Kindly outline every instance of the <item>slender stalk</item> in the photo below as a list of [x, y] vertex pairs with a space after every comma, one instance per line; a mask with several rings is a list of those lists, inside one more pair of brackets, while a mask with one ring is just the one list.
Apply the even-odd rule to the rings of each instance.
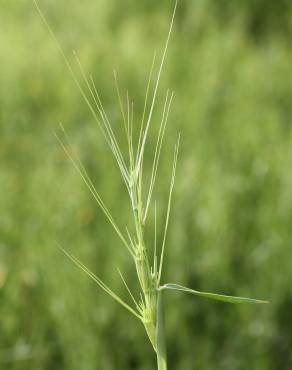
[[157, 352], [156, 350], [157, 356], [157, 366], [158, 370], [167, 370], [167, 366], [166, 345], [164, 327], [164, 316], [163, 311], [162, 296], [162, 292], [159, 288], [157, 295], [157, 315], [156, 334]]

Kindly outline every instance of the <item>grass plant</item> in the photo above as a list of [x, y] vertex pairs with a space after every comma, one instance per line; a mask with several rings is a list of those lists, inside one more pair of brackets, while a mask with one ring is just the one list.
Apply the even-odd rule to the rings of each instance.
[[[166, 92], [153, 155], [153, 160], [148, 181], [143, 177], [143, 172], [146, 145], [149, 139], [150, 128], [153, 123], [153, 114], [157, 104], [157, 94], [172, 30], [177, 6], [177, 1], [174, 8], [166, 41], [158, 67], [157, 77], [153, 77], [156, 60], [154, 56], [149, 75], [146, 91], [142, 117], [138, 119], [134, 116], [134, 105], [127, 91], [125, 100], [119, 86], [117, 73], [114, 72], [116, 91], [128, 149], [127, 153], [123, 153], [120, 143], [104, 107], [92, 76], [87, 76], [76, 53], [74, 54], [83, 82], [80, 82], [63, 50], [50, 27], [36, 0], [35, 5], [40, 15], [56, 43], [75, 83], [99, 127], [120, 171], [122, 179], [129, 197], [132, 213], [133, 229], [126, 227], [124, 232], [119, 226], [95, 186], [81, 160], [72, 148], [72, 144], [62, 124], [60, 124], [62, 135], [55, 134], [61, 146], [114, 230], [135, 266], [140, 293], [137, 298], [133, 292], [122, 272], [118, 270], [121, 279], [129, 295], [129, 302], [125, 301], [98, 276], [93, 273], [77, 258], [60, 247], [67, 257], [91, 278], [97, 285], [143, 324], [146, 332], [157, 358], [157, 370], [167, 370], [166, 344], [164, 326], [163, 296], [166, 290], [183, 292], [206, 298], [237, 304], [246, 303], [268, 303], [265, 301], [198, 291], [173, 283], [162, 283], [162, 275], [166, 243], [180, 142], [180, 133], [174, 147], [172, 167], [165, 221], [163, 227], [163, 236], [160, 244], [157, 240], [157, 207], [153, 197], [153, 192], [156, 182], [162, 147], [169, 115], [174, 96], [173, 92]], [[150, 255], [151, 248], [146, 243], [145, 234], [151, 205], [154, 210], [155, 228], [153, 255]], [[140, 123], [137, 135], [136, 133], [136, 122]]]

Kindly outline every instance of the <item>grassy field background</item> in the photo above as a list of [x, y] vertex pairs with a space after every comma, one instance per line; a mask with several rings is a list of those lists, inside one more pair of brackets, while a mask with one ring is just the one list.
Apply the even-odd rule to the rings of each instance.
[[[170, 292], [166, 297], [169, 369], [226, 370], [287, 370], [292, 368], [292, 264], [292, 85], [291, 62], [292, 3], [284, 0], [190, 1], [180, 0], [165, 69], [163, 73], [154, 122], [158, 124], [165, 89], [175, 90], [175, 99], [167, 132], [155, 195], [158, 207], [159, 241], [162, 236], [173, 147], [178, 131], [182, 137], [163, 281], [180, 283], [197, 289], [271, 300], [268, 306], [235, 306]], [[2, 0], [0, 16], [0, 304], [0, 369], [31, 370], [155, 369], [155, 359], [142, 327], [102, 292], [66, 259], [56, 246], [55, 240], [75, 255], [126, 298], [126, 294], [115, 267], [122, 269], [130, 282], [134, 281], [135, 271], [123, 248], [61, 149], [53, 134], [63, 123], [98, 189], [123, 229], [131, 217], [126, 193], [114, 162], [54, 43], [30, 0]], [[94, 76], [106, 109], [119, 133], [121, 122], [112, 74], [114, 67], [118, 72], [123, 93], [127, 90], [135, 102], [135, 119], [141, 114], [148, 73], [154, 50], [160, 54], [167, 32], [173, 3], [169, 1], [65, 0], [41, 0], [40, 5], [70, 61], [74, 62], [72, 50], [76, 50], [87, 73]], [[147, 151], [150, 165], [156, 128], [154, 124]], [[153, 208], [148, 233], [153, 233]]]

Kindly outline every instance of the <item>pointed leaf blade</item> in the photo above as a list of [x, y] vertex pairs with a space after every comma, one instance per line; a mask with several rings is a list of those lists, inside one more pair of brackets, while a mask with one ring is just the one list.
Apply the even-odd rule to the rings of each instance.
[[240, 297], [225, 295], [213, 293], [197, 291], [188, 288], [177, 284], [168, 283], [168, 284], [163, 285], [160, 289], [165, 290], [172, 290], [181, 291], [192, 294], [202, 297], [225, 302], [236, 304], [248, 303], [251, 304], [258, 304], [269, 303], [268, 301], [253, 299], [252, 298]]

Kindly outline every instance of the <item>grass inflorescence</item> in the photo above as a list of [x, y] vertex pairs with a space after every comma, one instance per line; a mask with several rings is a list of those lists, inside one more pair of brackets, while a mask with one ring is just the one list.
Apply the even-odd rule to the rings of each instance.
[[166, 356], [166, 349], [163, 325], [163, 318], [162, 295], [164, 290], [174, 290], [188, 293], [207, 298], [233, 303], [265, 303], [267, 302], [253, 299], [196, 291], [177, 284], [161, 284], [162, 273], [166, 242], [180, 141], [180, 134], [174, 148], [173, 160], [165, 222], [163, 226], [163, 238], [160, 246], [157, 245], [157, 208], [154, 200], [154, 217], [155, 221], [154, 234], [154, 254], [150, 257], [150, 249], [145, 241], [145, 227], [147, 223], [150, 205], [153, 201], [153, 191], [156, 181], [160, 157], [170, 110], [174, 95], [171, 91], [166, 91], [153, 157], [153, 161], [147, 188], [143, 176], [143, 167], [146, 147], [149, 134], [149, 130], [153, 120], [153, 113], [156, 106], [158, 89], [173, 26], [177, 3], [175, 4], [166, 41], [158, 68], [158, 72], [153, 85], [153, 73], [156, 60], [155, 54], [151, 66], [145, 96], [144, 107], [140, 123], [138, 135], [134, 135], [134, 127], [137, 121], [134, 115], [134, 104], [127, 91], [125, 104], [124, 104], [118, 81], [118, 74], [114, 71], [115, 86], [127, 144], [128, 153], [123, 153], [119, 141], [104, 107], [92, 76], [87, 77], [76, 52], [74, 54], [85, 88], [79, 81], [74, 72], [72, 67], [36, 1], [34, 1], [39, 13], [58, 46], [70, 73], [76, 85], [100, 128], [102, 134], [115, 159], [128, 194], [132, 212], [133, 226], [133, 232], [126, 227], [124, 233], [120, 228], [93, 183], [80, 159], [74, 152], [69, 138], [62, 124], [60, 125], [62, 135], [56, 134], [57, 139], [93, 197], [118, 236], [135, 265], [140, 292], [138, 299], [133, 293], [121, 271], [118, 270], [120, 277], [128, 292], [130, 303], [125, 301], [97, 276], [90, 271], [79, 259], [62, 249], [65, 254], [109, 295], [142, 322], [153, 348], [157, 355], [157, 363], [158, 369], [163, 370], [167, 369]]

